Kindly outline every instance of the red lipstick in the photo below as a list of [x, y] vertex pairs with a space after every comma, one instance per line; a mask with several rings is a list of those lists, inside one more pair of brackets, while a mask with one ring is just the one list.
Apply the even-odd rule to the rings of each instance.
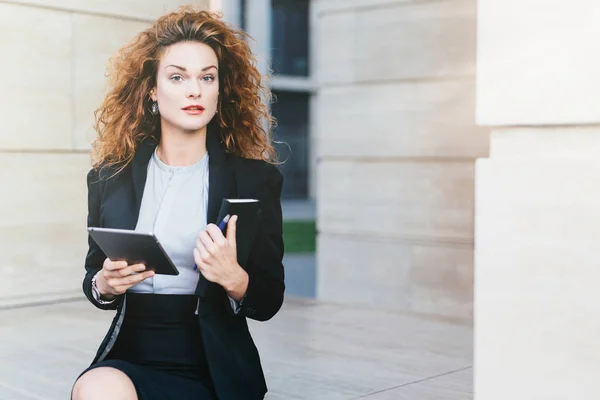
[[198, 115], [202, 114], [205, 109], [203, 106], [199, 105], [189, 105], [181, 109], [188, 114], [193, 115]]

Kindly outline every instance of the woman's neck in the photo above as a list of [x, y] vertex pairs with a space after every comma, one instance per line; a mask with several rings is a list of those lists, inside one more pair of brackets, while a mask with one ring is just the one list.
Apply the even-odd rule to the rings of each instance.
[[157, 154], [161, 161], [170, 166], [187, 166], [195, 164], [204, 157], [207, 151], [206, 146], [206, 128], [195, 132], [175, 132], [168, 130], [161, 132], [161, 138], [157, 150]]

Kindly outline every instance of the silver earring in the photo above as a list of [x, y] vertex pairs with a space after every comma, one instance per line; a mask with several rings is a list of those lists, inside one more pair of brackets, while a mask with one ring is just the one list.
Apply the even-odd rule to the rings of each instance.
[[153, 102], [150, 110], [153, 115], [158, 115], [159, 111], [158, 103], [157, 102]]

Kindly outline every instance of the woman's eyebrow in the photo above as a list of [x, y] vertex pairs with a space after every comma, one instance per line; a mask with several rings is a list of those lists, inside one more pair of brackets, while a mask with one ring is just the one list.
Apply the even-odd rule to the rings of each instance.
[[[184, 67], [183, 67], [176, 65], [169, 65], [165, 67], [165, 69], [169, 67], [174, 67], [185, 72], [188, 70]], [[215, 65], [212, 65], [202, 68], [202, 72], [206, 71], [212, 68], [218, 69]]]
[[176, 65], [169, 65], [165, 67], [165, 69], [170, 67], [174, 67], [185, 72], [186, 71], [188, 70], [184, 67], [183, 67]]

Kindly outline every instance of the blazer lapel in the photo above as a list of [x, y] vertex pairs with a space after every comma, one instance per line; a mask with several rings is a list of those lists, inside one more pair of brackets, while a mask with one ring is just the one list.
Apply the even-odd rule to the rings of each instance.
[[147, 177], [148, 164], [157, 144], [150, 140], [145, 140], [140, 143], [132, 161], [132, 177], [135, 200], [135, 217], [136, 223], [139, 216], [143, 194]]
[[[207, 223], [215, 223], [222, 203], [223, 198], [228, 198], [232, 192], [231, 188], [234, 182], [233, 177], [233, 169], [227, 158], [217, 135], [213, 130], [209, 129], [207, 133], [207, 150], [209, 154], [209, 187], [207, 213]], [[203, 297], [208, 286], [208, 282], [201, 274], [196, 291], [196, 295]]]

